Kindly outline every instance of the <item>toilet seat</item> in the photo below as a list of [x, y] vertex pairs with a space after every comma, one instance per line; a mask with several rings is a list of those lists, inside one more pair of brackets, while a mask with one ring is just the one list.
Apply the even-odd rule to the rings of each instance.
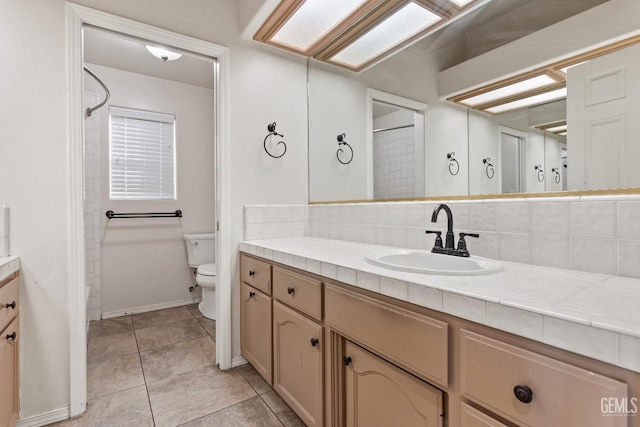
[[217, 268], [216, 263], [210, 263], [206, 264], [203, 264], [197, 267], [197, 274], [205, 276], [216, 276], [217, 272]]

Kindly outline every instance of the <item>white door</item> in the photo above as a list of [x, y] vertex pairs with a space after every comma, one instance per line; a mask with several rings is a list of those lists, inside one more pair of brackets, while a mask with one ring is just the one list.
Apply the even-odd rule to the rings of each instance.
[[636, 167], [640, 159], [640, 120], [637, 113], [640, 109], [640, 45], [636, 45], [589, 61], [569, 69], [567, 79], [567, 114], [568, 134], [567, 147], [570, 164], [567, 169], [568, 189], [583, 189], [623, 188], [640, 186], [640, 168]]

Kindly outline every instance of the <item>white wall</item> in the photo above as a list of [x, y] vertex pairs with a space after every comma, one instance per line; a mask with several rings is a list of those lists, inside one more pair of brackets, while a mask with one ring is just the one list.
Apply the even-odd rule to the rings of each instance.
[[[0, 50], [6, 63], [0, 83], [2, 128], [0, 135], [0, 200], [9, 205], [12, 213], [11, 236], [12, 252], [21, 257], [22, 272], [21, 305], [22, 348], [21, 393], [22, 399], [21, 418], [30, 417], [69, 406], [69, 324], [68, 291], [69, 273], [68, 236], [67, 122], [65, 8], [65, 0], [0, 0]], [[306, 65], [301, 58], [239, 41], [237, 2], [230, 0], [187, 0], [177, 3], [170, 0], [144, 0], [133, 2], [116, 2], [104, 0], [77, 0], [81, 4], [230, 47], [231, 65], [231, 163], [232, 223], [220, 227], [231, 227], [233, 323], [233, 357], [239, 354], [238, 269], [236, 251], [243, 232], [242, 208], [245, 203], [307, 203], [307, 178]], [[278, 121], [278, 130], [287, 136], [289, 151], [283, 159], [275, 160], [262, 153], [262, 140], [266, 134], [266, 124], [273, 121]]]
[[[528, 133], [525, 148], [525, 192], [529, 192], [533, 193], [545, 191], [545, 182], [549, 179], [551, 170], [545, 164], [545, 143], [544, 132], [532, 130]], [[542, 165], [544, 173], [541, 175], [542, 183], [538, 178], [538, 172], [535, 168], [536, 165]]]
[[[309, 105], [309, 175], [310, 179], [309, 200], [314, 201], [347, 200], [360, 200], [367, 199], [367, 171], [368, 157], [366, 128], [367, 120], [367, 87], [354, 79], [313, 67], [309, 67], [309, 96], [312, 101]], [[341, 164], [336, 157], [338, 147], [337, 134], [346, 133], [346, 141], [353, 147], [354, 154], [352, 162], [347, 165]], [[341, 159], [345, 162], [350, 154], [349, 148], [344, 147], [345, 156], [341, 154]]]
[[[102, 287], [102, 311], [106, 317], [139, 310], [144, 307], [157, 305], [186, 303], [199, 296], [199, 292], [191, 293], [187, 289], [193, 285], [192, 272], [187, 263], [185, 244], [182, 235], [186, 233], [211, 233], [215, 231], [215, 192], [214, 99], [213, 90], [96, 65], [87, 64], [107, 85], [111, 93], [110, 105], [172, 114], [176, 115], [176, 166], [177, 200], [165, 201], [143, 201], [109, 200], [109, 137], [108, 120], [103, 120], [101, 128], [101, 219]], [[183, 219], [107, 219], [103, 212], [110, 210], [117, 212], [172, 212], [177, 209], [183, 210]], [[95, 85], [91, 78], [84, 78], [89, 85]], [[107, 118], [108, 111], [106, 105], [102, 111]]]
[[[491, 120], [488, 114], [473, 110], [469, 110], [469, 194], [492, 194], [500, 192], [500, 173], [499, 136], [498, 125]], [[487, 172], [487, 167], [482, 160], [487, 158], [491, 159], [489, 161], [493, 166], [493, 172]]]

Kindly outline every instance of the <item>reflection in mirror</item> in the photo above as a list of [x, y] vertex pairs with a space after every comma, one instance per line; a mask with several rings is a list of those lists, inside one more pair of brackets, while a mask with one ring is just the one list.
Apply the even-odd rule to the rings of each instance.
[[[640, 110], [640, 102], [632, 99], [640, 90], [640, 46], [621, 47], [625, 39], [640, 35], [640, 24], [627, 18], [638, 8], [631, 0], [562, 0], [562, 7], [551, 6], [545, 0], [511, 1], [494, 0], [435, 34], [359, 73], [338, 70], [314, 60], [309, 60], [309, 181], [311, 202], [422, 197], [416, 184], [423, 185], [425, 197], [433, 197], [640, 187], [640, 174], [633, 165], [640, 160], [640, 144], [632, 143], [640, 132], [640, 120], [626, 117], [629, 112]], [[446, 101], [453, 96], [518, 75], [524, 72], [589, 54], [595, 49], [602, 56], [566, 69], [553, 69], [551, 73], [566, 73], [568, 98], [494, 114]], [[424, 153], [417, 155], [405, 146], [406, 156], [414, 156], [414, 170], [392, 171], [402, 189], [386, 192], [381, 183], [391, 181], [389, 169], [384, 169], [385, 156], [375, 154], [376, 139], [384, 139], [385, 130], [373, 139], [372, 130], [395, 126], [374, 125], [374, 121], [388, 114], [402, 115], [401, 110], [381, 114], [381, 104], [372, 103], [367, 93], [374, 89], [421, 103], [429, 108], [424, 129]], [[321, 133], [331, 123], [341, 124], [329, 133], [346, 132], [354, 146], [359, 164], [347, 169], [325, 157], [322, 147], [329, 139]], [[461, 171], [456, 175], [450, 173], [447, 155], [454, 152]], [[523, 28], [514, 28], [513, 16], [520, 16], [518, 23]], [[612, 43], [620, 43], [615, 52], [606, 48]], [[402, 178], [413, 175], [414, 187]], [[556, 127], [563, 122], [569, 130], [563, 132]], [[416, 174], [421, 167], [424, 179]]]

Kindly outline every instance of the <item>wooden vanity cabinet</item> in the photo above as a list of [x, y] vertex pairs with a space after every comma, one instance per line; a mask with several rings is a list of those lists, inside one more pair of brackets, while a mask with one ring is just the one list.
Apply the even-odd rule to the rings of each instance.
[[0, 284], [0, 427], [14, 426], [17, 420], [19, 412], [19, 340], [20, 336], [18, 310], [19, 312], [18, 287], [19, 278], [15, 275], [11, 279], [5, 280], [4, 284]]
[[[262, 289], [268, 289], [269, 295], [242, 283], [243, 354], [262, 374], [273, 363], [273, 388], [308, 426], [497, 427], [640, 427], [640, 414], [603, 414], [601, 403], [604, 398], [631, 405], [640, 394], [640, 373], [634, 372], [449, 315], [274, 263], [261, 261], [241, 254], [252, 261], [242, 264], [262, 273], [249, 275], [249, 269], [240, 275], [255, 280], [260, 277]], [[532, 393], [532, 402], [521, 402], [514, 392], [517, 386], [527, 387]], [[262, 301], [260, 310], [257, 301], [248, 301], [250, 291]], [[272, 282], [266, 280], [266, 270], [272, 273]], [[254, 318], [245, 313], [261, 313]]]

